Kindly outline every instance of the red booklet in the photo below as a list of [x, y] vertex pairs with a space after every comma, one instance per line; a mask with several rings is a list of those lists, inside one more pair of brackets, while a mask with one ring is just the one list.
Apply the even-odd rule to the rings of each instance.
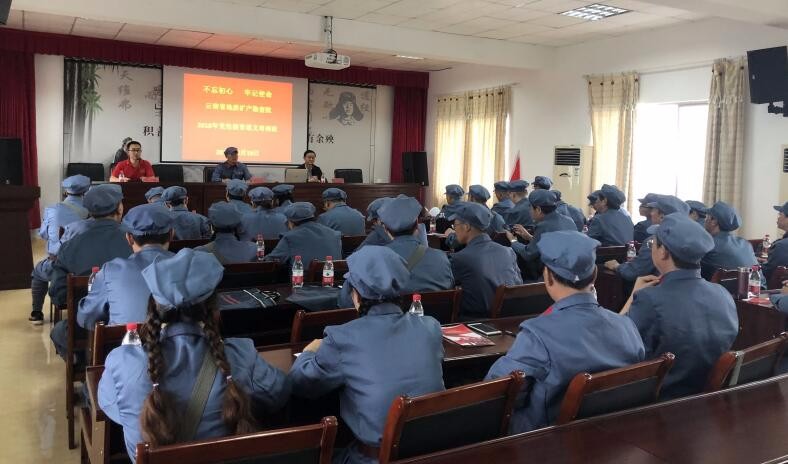
[[470, 329], [464, 324], [454, 324], [456, 325], [442, 326], [441, 328], [443, 337], [449, 341], [462, 346], [491, 346], [496, 344], [488, 338]]

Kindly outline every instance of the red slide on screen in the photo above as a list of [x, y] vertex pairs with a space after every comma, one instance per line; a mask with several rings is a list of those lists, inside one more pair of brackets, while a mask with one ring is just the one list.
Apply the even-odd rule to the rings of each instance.
[[184, 74], [182, 160], [189, 161], [225, 160], [223, 152], [227, 146], [233, 146], [239, 148], [239, 161], [251, 163], [289, 163], [291, 159], [292, 127], [292, 98], [293, 88], [291, 83], [190, 74]]

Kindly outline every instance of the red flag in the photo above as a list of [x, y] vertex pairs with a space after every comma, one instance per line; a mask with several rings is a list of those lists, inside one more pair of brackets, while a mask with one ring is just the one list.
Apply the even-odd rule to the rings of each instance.
[[519, 149], [516, 156], [516, 161], [511, 176], [510, 181], [519, 180], [520, 178], [520, 154]]

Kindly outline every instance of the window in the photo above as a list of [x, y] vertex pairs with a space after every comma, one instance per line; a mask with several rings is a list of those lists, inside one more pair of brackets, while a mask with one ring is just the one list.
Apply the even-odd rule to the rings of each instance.
[[428, 203], [438, 206], [445, 203], [444, 189], [447, 184], [459, 184], [466, 188], [474, 184], [484, 185], [489, 189], [494, 182], [503, 178], [505, 172], [509, 147], [510, 87], [470, 91], [463, 94], [437, 98], [437, 108], [434, 168], [434, 181], [432, 187], [432, 199]]
[[708, 107], [707, 103], [690, 102], [692, 103], [643, 104], [637, 105], [637, 111], [633, 144], [633, 191], [636, 198], [641, 198], [649, 192], [674, 195], [684, 200], [695, 200], [702, 201]]

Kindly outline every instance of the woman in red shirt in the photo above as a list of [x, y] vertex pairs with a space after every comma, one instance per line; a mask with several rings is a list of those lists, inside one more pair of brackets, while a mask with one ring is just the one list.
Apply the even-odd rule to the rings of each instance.
[[154, 177], [155, 174], [150, 163], [142, 159], [141, 155], [142, 151], [141, 144], [136, 141], [132, 141], [127, 144], [128, 159], [120, 162], [116, 165], [112, 171], [110, 179], [111, 182], [141, 181], [143, 177]]

